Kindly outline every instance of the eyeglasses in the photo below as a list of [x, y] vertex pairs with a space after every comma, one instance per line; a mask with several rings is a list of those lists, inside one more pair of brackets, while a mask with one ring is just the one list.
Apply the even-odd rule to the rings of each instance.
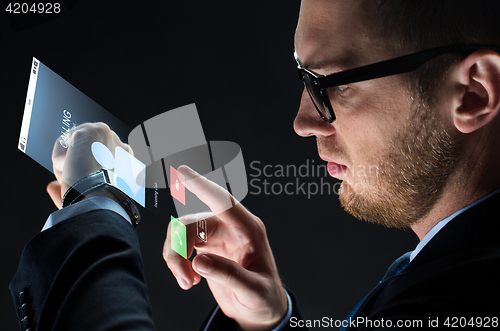
[[500, 52], [500, 46], [474, 45], [453, 45], [434, 48], [368, 65], [343, 71], [325, 76], [319, 75], [301, 66], [295, 52], [295, 58], [298, 64], [297, 68], [301, 79], [302, 80], [315, 107], [323, 120], [331, 124], [335, 119], [335, 115], [327, 93], [327, 88], [339, 86], [399, 74], [410, 72], [415, 70], [428, 61], [440, 55], [452, 53], [471, 53], [477, 50], [488, 49]]

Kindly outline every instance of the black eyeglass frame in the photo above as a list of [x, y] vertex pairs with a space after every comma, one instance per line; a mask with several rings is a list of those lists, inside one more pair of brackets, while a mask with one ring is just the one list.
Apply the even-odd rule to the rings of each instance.
[[[331, 74], [327, 76], [319, 75], [301, 66], [295, 52], [295, 58], [298, 64], [297, 68], [299, 73], [300, 78], [303, 82], [315, 107], [322, 119], [328, 123], [332, 123], [335, 119], [335, 115], [328, 96], [327, 88], [349, 84], [379, 78], [410, 72], [415, 70], [430, 60], [440, 55], [454, 53], [471, 53], [478, 50], [486, 49], [495, 51], [500, 53], [500, 46], [490, 45], [452, 45], [438, 47], [391, 59], [359, 67]], [[316, 104], [319, 100], [314, 100], [313, 94], [316, 92], [321, 99], [325, 113], [323, 114], [320, 109], [321, 105]]]

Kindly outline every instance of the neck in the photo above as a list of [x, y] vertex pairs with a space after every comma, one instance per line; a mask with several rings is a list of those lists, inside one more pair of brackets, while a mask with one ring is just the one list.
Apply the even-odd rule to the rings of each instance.
[[411, 226], [412, 229], [420, 240], [438, 223], [442, 220], [463, 208], [469, 205], [490, 193], [500, 188], [500, 177], [497, 170], [500, 157], [493, 158], [490, 156], [498, 154], [486, 149], [481, 149], [476, 145], [470, 148], [471, 153], [464, 153], [465, 157], [458, 164], [455, 172], [444, 187], [441, 195], [432, 208], [425, 216]]
[[420, 240], [438, 223], [442, 220], [474, 202], [490, 192], [483, 192], [482, 194], [472, 195], [468, 195], [460, 191], [449, 191], [443, 194], [439, 200], [427, 214], [417, 222], [411, 226], [412, 229]]

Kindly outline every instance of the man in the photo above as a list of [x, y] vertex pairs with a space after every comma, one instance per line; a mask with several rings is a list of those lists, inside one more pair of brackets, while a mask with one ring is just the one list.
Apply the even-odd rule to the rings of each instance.
[[[328, 162], [329, 174], [342, 180], [340, 199], [346, 211], [359, 218], [389, 227], [411, 228], [422, 241], [415, 250], [396, 261], [382, 282], [362, 302], [346, 321], [364, 317], [365, 323], [341, 325], [350, 328], [399, 327], [461, 326], [466, 321], [473, 327], [486, 326], [483, 321], [498, 323], [500, 241], [495, 237], [498, 229], [500, 175], [498, 171], [500, 134], [500, 54], [500, 25], [497, 18], [500, 13], [500, 4], [493, 1], [361, 1], [303, 0], [295, 39], [296, 55], [301, 77], [306, 84], [294, 128], [300, 136], [316, 136], [320, 157]], [[200, 197], [216, 215], [208, 218], [214, 228], [207, 243], [193, 243], [199, 255], [191, 262], [180, 257], [170, 249], [170, 231], [164, 247], [164, 258], [183, 289], [188, 289], [205, 276], [219, 306], [209, 321], [229, 327], [236, 324], [242, 330], [291, 329], [304, 325], [294, 298], [287, 298], [278, 276], [262, 222], [239, 204], [219, 213], [221, 189], [185, 168], [180, 168], [188, 180], [185, 186]], [[430, 49], [434, 50], [389, 62], [351, 71], [347, 70]], [[372, 167], [378, 171], [356, 171]], [[182, 220], [189, 225], [190, 217]]]
[[[450, 327], [464, 318], [475, 326], [498, 326], [498, 280], [499, 246], [497, 237], [500, 176], [496, 170], [498, 162], [500, 91], [500, 56], [493, 46], [500, 35], [497, 23], [499, 5], [490, 2], [450, 1], [366, 1], [303, 0], [296, 36], [296, 55], [306, 87], [294, 128], [302, 136], [316, 136], [321, 157], [327, 161], [330, 174], [343, 180], [340, 198], [346, 210], [359, 218], [393, 227], [410, 227], [422, 240], [411, 256], [405, 255], [392, 266], [385, 278], [352, 313], [352, 318], [366, 318], [364, 323], [342, 325], [356, 329], [371, 328], [368, 322], [392, 321], [392, 326], [406, 326], [405, 322], [424, 321], [412, 326], [425, 327], [431, 318], [443, 326], [449, 316]], [[11, 288], [21, 313], [28, 311], [26, 324], [33, 321], [39, 329], [95, 329], [152, 328], [147, 297], [136, 240], [120, 208], [126, 209], [121, 200], [115, 201], [119, 208], [109, 211], [83, 206], [88, 201], [97, 204], [102, 194], [113, 200], [108, 191], [96, 191], [90, 198], [60, 210], [72, 214], [37, 237], [28, 245]], [[209, 231], [208, 243], [188, 241], [190, 255], [195, 248], [198, 254], [191, 263], [170, 249], [171, 230], [167, 232], [163, 255], [181, 287], [187, 289], [205, 277], [219, 306], [206, 323], [209, 329], [273, 330], [296, 329], [303, 318], [292, 293], [283, 289], [262, 221], [233, 199], [233, 208], [226, 209], [227, 192], [186, 167], [179, 167], [186, 179], [185, 185], [212, 209], [213, 214], [205, 214]], [[63, 171], [48, 189], [57, 205], [61, 203], [61, 195], [76, 181], [99, 169], [95, 164], [89, 164], [68, 151], [63, 166], [55, 156], [55, 168]], [[90, 141], [101, 141], [104, 145], [119, 144], [105, 128], [95, 128], [75, 141], [86, 147]], [[436, 47], [456, 44], [488, 45], [484, 47], [454, 47], [437, 50], [350, 72], [346, 70]], [[196, 215], [181, 218], [187, 225], [188, 238], [194, 238]], [[36, 268], [36, 258], [42, 256], [51, 263], [45, 274]], [[377, 166], [378, 172], [355, 172], [359, 167]], [[84, 264], [78, 264], [83, 253], [92, 252]], [[341, 72], [346, 73], [319, 80], [315, 77]], [[417, 71], [411, 71], [419, 61], [426, 64]], [[95, 138], [93, 131], [106, 133]], [[77, 274], [83, 278], [64, 277]]]

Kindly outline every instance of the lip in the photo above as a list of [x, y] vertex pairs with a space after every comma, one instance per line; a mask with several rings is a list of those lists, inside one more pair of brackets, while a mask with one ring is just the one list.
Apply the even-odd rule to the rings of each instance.
[[331, 176], [342, 180], [345, 175], [347, 167], [344, 165], [333, 162], [328, 162], [327, 167], [328, 172], [330, 175]]
[[334, 162], [332, 159], [324, 155], [320, 154], [320, 158], [325, 161], [328, 162], [327, 165], [327, 170], [330, 175], [331, 176], [335, 178], [342, 179], [345, 177], [346, 172], [347, 168], [345, 165]]
[[319, 153], [319, 157], [324, 161], [329, 162], [334, 162], [333, 159], [330, 158], [326, 156], [321, 153]]

